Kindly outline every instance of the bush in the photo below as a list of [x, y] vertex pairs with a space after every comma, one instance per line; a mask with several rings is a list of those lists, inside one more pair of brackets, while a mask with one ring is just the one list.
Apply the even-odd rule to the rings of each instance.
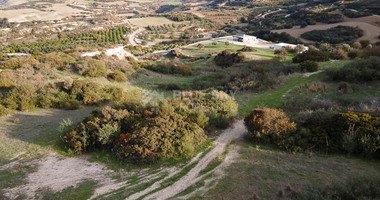
[[24, 66], [33, 66], [38, 64], [39, 62], [33, 57], [18, 57], [16, 58], [12, 58], [5, 61], [1, 63], [0, 68], [1, 69], [15, 69], [20, 68]]
[[193, 109], [199, 110], [206, 114], [210, 119], [208, 126], [208, 130], [212, 130], [214, 128], [225, 128], [229, 125], [233, 118], [237, 117], [238, 111], [238, 105], [234, 99], [230, 96], [224, 92], [212, 90], [213, 91], [205, 92], [194, 91], [190, 92], [183, 92], [179, 93], [178, 98], [189, 102], [189, 103]]
[[70, 95], [74, 97], [76, 98], [74, 99], [81, 101], [85, 104], [90, 104], [88, 105], [99, 103], [105, 100], [105, 96], [103, 88], [99, 85], [93, 82], [85, 80], [74, 80], [72, 86], [70, 90]]
[[320, 42], [325, 42], [335, 44], [352, 41], [354, 39], [359, 38], [364, 35], [363, 34], [363, 30], [362, 30], [358, 28], [346, 26], [339, 26], [324, 30], [314, 30], [301, 34], [301, 37], [305, 39]]
[[217, 65], [225, 67], [228, 67], [236, 63], [239, 63], [243, 61], [244, 59], [244, 55], [241, 53], [233, 53], [227, 50], [224, 50], [215, 57], [214, 60]]
[[106, 107], [98, 111], [94, 111], [91, 115], [64, 136], [63, 139], [69, 149], [75, 153], [81, 153], [92, 149], [101, 148], [111, 150], [118, 158], [129, 162], [146, 163], [150, 163], [161, 159], [177, 157], [189, 157], [193, 155], [196, 148], [205, 141], [206, 137], [202, 128], [202, 124], [207, 123], [207, 118], [201, 117], [202, 113], [188, 108], [188, 106], [179, 101], [169, 101], [155, 106], [143, 106], [129, 105], [115, 109], [110, 107]]
[[379, 65], [380, 61], [380, 57], [371, 57], [367, 59], [356, 60], [352, 62], [345, 65], [344, 67], [337, 69], [331, 68], [333, 69], [328, 69], [326, 72], [330, 79], [337, 81], [358, 82], [371, 81], [380, 80], [380, 69]]
[[306, 61], [312, 61], [319, 62], [328, 61], [329, 59], [329, 53], [324, 51], [320, 51], [311, 49], [307, 50], [309, 51], [305, 51], [301, 53], [296, 55], [293, 59], [293, 62], [296, 63], [300, 63]]
[[258, 51], [253, 47], [249, 46], [245, 46], [241, 49], [237, 51], [242, 52], [253, 52]]
[[0, 104], [0, 116], [4, 116], [10, 114], [10, 110], [5, 107], [4, 106]]
[[14, 110], [18, 110], [22, 111], [34, 109], [36, 105], [37, 92], [36, 89], [33, 85], [25, 84], [18, 87], [16, 87], [9, 92], [3, 100], [3, 105], [8, 108]]
[[127, 80], [124, 73], [118, 70], [117, 70], [112, 73], [108, 75], [108, 79], [114, 81], [119, 82], [123, 82], [127, 81]]
[[260, 109], [256, 109], [251, 112], [251, 114], [245, 117], [244, 121], [245, 125], [249, 132], [249, 134], [253, 139], [257, 141], [261, 141], [273, 143], [278, 143], [282, 140], [287, 137], [287, 135], [295, 131], [296, 129], [296, 124], [289, 119], [284, 112], [275, 109], [267, 108]]
[[40, 60], [41, 60], [41, 62], [49, 64], [51, 66], [60, 70], [62, 70], [69, 66], [74, 64], [76, 60], [75, 59], [75, 58], [67, 54], [61, 52], [57, 53], [53, 52], [53, 53], [44, 54]]
[[299, 64], [300, 66], [301, 71], [306, 72], [306, 71], [309, 72], [315, 72], [319, 70], [319, 64], [317, 62], [313, 61], [305, 61]]
[[294, 151], [303, 150], [311, 150], [328, 153], [334, 153], [338, 152], [358, 154], [368, 157], [380, 157], [380, 117], [371, 115], [367, 113], [361, 113], [347, 112], [333, 115], [329, 114], [323, 115], [314, 115], [300, 125], [298, 131], [291, 133], [288, 138], [284, 139], [279, 146], [285, 149]]
[[363, 49], [362, 50], [358, 52], [358, 57], [363, 58], [367, 58], [373, 56], [380, 56], [380, 46], [375, 46], [375, 47]]
[[85, 76], [94, 77], [105, 77], [106, 75], [106, 66], [104, 62], [100, 60], [92, 59], [91, 59], [87, 61], [83, 64], [84, 71], [81, 73]]

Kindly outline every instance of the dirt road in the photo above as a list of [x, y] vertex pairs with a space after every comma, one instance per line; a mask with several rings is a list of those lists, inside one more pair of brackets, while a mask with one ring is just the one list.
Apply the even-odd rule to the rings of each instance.
[[[240, 121], [235, 122], [232, 127], [224, 131], [218, 138], [215, 142], [214, 148], [198, 161], [197, 165], [188, 172], [188, 173], [173, 184], [144, 198], [145, 199], [167, 199], [174, 196], [179, 193], [183, 191], [190, 186], [201, 180], [206, 174], [202, 175], [199, 174], [202, 170], [206, 168], [211, 161], [219, 155], [224, 153], [228, 144], [233, 140], [241, 137], [245, 134], [246, 130], [244, 125], [243, 120], [238, 120]], [[142, 196], [147, 193], [141, 192], [140, 196], [134, 195], [126, 199], [136, 199]], [[145, 191], [151, 191], [148, 187]]]
[[145, 31], [145, 29], [141, 27], [139, 27], [136, 31], [132, 32], [128, 37], [129, 41], [132, 46], [136, 46], [140, 44], [137, 44], [136, 39], [136, 35], [144, 31]]

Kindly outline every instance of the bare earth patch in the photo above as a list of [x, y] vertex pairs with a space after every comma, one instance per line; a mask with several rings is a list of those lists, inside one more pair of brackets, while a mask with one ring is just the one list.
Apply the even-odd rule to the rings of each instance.
[[13, 199], [19, 194], [23, 194], [30, 198], [35, 196], [36, 191], [44, 188], [48, 188], [54, 192], [58, 192], [68, 187], [73, 186], [75, 187], [78, 184], [86, 180], [93, 180], [98, 181], [101, 183], [107, 182], [111, 182], [111, 178], [107, 175], [112, 172], [103, 165], [98, 163], [92, 163], [86, 160], [78, 158], [62, 158], [56, 155], [52, 154], [36, 162], [36, 165], [38, 165], [38, 170], [28, 175], [27, 179], [28, 183], [22, 186], [6, 190], [5, 195], [11, 199]]

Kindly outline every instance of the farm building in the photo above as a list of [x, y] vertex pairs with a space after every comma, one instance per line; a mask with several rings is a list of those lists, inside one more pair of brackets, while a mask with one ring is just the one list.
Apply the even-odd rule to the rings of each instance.
[[[297, 47], [297, 45], [285, 43], [279, 43], [277, 44], [272, 45], [271, 44], [270, 49], [275, 49], [279, 50], [283, 48], [283, 47], [287, 47], [287, 46], [293, 49], [296, 47]], [[308, 50], [308, 47], [304, 47], [304, 50]]]
[[254, 36], [247, 35], [243, 34], [237, 34], [233, 36], [233, 40], [235, 41], [248, 43], [252, 43], [257, 41], [257, 38]]

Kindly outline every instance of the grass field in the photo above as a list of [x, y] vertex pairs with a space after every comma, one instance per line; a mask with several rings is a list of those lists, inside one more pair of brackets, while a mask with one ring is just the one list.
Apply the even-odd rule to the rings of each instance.
[[266, 107], [279, 108], [281, 105], [287, 92], [296, 86], [301, 84], [308, 83], [315, 81], [323, 76], [320, 74], [315, 74], [308, 77], [304, 77], [303, 75], [295, 75], [291, 77], [283, 84], [274, 89], [270, 90], [266, 92], [254, 94], [250, 93], [238, 95], [235, 97], [239, 104], [239, 112], [241, 116], [247, 116], [254, 108], [261, 107]]
[[171, 24], [175, 23], [175, 22], [164, 17], [146, 17], [144, 18], [137, 18], [129, 19], [129, 22], [133, 25], [141, 27], [154, 26], [162, 25], [167, 24]]
[[[215, 44], [210, 43], [206, 44], [205, 44], [203, 48], [200, 48], [194, 45], [183, 48], [182, 49], [183, 53], [186, 55], [194, 57], [204, 57], [208, 55], [211, 55], [219, 53], [225, 50], [229, 50], [235, 52], [243, 48], [243, 46], [239, 45], [231, 44], [227, 45], [224, 43], [219, 43]], [[257, 51], [253, 52], [244, 52], [242, 53], [248, 57], [248, 58], [252, 56], [256, 59], [271, 59], [275, 57], [273, 49], [268, 49], [256, 48]], [[293, 56], [292, 54], [288, 54], [287, 56], [287, 60], [290, 60]]]
[[378, 168], [380, 162], [375, 160], [373, 161], [350, 157], [330, 155], [321, 155], [293, 154], [271, 148], [267, 146], [256, 145], [246, 141], [237, 141], [236, 143], [240, 148], [240, 157], [235, 160], [234, 164], [227, 169], [225, 177], [220, 180], [214, 188], [204, 193], [198, 193], [189, 199], [282, 199], [289, 199], [278, 197], [279, 192], [290, 188], [294, 191], [300, 192], [315, 193], [320, 188], [336, 183], [340, 183], [344, 181], [349, 177], [363, 175], [380, 175]]

